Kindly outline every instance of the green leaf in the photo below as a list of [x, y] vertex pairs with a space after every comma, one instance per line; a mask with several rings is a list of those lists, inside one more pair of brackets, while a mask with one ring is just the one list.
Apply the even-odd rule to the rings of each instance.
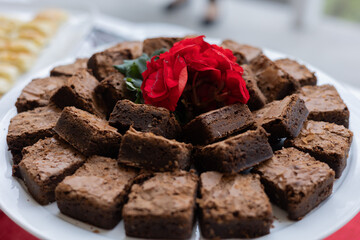
[[128, 67], [127, 66], [126, 76], [132, 78], [137, 78], [142, 79], [142, 76], [138, 66], [135, 62], [133, 63]]
[[147, 54], [144, 53], [142, 56], [137, 59], [137, 65], [140, 72], [143, 73], [147, 68], [147, 61], [150, 61], [150, 59]]
[[124, 74], [125, 76], [130, 77], [128, 74], [130, 74], [133, 76], [138, 78], [146, 69], [147, 61], [151, 60], [150, 59], [148, 55], [144, 53], [143, 55], [136, 59], [130, 60], [124, 60], [124, 63], [119, 65], [115, 65], [114, 67], [120, 72]]
[[137, 91], [137, 89], [133, 84], [132, 82], [126, 81], [127, 89], [131, 91]]
[[135, 101], [135, 103], [139, 104], [143, 104], [144, 102], [141, 90], [139, 91], [137, 91], [136, 96], [137, 97]]
[[125, 75], [126, 74], [127, 66], [126, 64], [121, 64], [123, 65], [115, 65], [114, 68], [118, 70], [120, 72]]
[[168, 49], [164, 48], [160, 48], [162, 49], [155, 50], [151, 56], [151, 58], [155, 56], [157, 56], [168, 51]]

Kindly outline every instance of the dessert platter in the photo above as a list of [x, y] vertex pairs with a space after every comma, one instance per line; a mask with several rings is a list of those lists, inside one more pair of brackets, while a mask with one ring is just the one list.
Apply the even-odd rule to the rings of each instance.
[[9, 92], [0, 103], [8, 105], [7, 111], [0, 123], [0, 167], [0, 205], [3, 211], [28, 231], [41, 238], [98, 239], [154, 238], [171, 239], [232, 238], [295, 239], [317, 239], [326, 237], [347, 222], [358, 212], [360, 204], [360, 192], [355, 183], [360, 180], [358, 145], [360, 114], [356, 108], [357, 100], [338, 83], [320, 71], [291, 57], [229, 40], [208, 43], [203, 35], [179, 37], [160, 37], [121, 43], [83, 58], [54, 66], [39, 73], [38, 78], [32, 79]]

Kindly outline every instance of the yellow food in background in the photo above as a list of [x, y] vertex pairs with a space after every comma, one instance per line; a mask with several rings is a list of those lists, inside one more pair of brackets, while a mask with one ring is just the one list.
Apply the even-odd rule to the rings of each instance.
[[36, 55], [26, 53], [22, 53], [7, 51], [0, 51], [0, 63], [8, 63], [18, 68], [20, 72], [24, 72], [28, 70], [35, 61], [35, 59]]
[[34, 18], [27, 22], [12, 18], [0, 16], [0, 97], [8, 91], [13, 85], [19, 75], [30, 69], [35, 62], [40, 51], [50, 40], [52, 36], [56, 33], [59, 27], [67, 18], [67, 13], [59, 9], [48, 9], [38, 12]]
[[33, 42], [40, 47], [46, 45], [49, 40], [49, 39], [44, 36], [37, 31], [33, 29], [22, 29], [17, 32], [17, 38], [20, 39], [24, 39], [29, 40]]
[[0, 63], [0, 78], [2, 78], [6, 79], [10, 82], [12, 82], [16, 79], [20, 72], [19, 72], [18, 68], [14, 66], [11, 64], [3, 62], [4, 63]]

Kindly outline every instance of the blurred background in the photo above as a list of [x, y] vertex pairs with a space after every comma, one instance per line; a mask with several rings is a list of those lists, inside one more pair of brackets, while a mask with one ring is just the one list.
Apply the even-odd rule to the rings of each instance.
[[360, 88], [360, 76], [359, 72], [360, 64], [360, 0], [214, 0], [105, 0], [78, 0], [74, 1], [62, 0], [6, 0], [0, 0], [2, 2], [34, 3], [43, 6], [55, 6], [96, 12], [116, 18], [138, 23], [157, 22], [175, 24], [212, 38], [230, 38], [239, 42], [267, 48], [282, 52], [304, 60], [324, 71], [338, 80]]

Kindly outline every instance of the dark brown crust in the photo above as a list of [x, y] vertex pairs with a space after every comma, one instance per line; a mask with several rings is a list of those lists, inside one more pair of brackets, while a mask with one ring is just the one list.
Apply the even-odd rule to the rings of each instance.
[[76, 72], [82, 69], [86, 69], [87, 67], [88, 58], [78, 58], [74, 63], [65, 65], [58, 66], [52, 69], [50, 73], [50, 76], [62, 76], [69, 77], [73, 76]]
[[107, 77], [113, 73], [119, 72], [112, 66], [122, 64], [124, 60], [129, 59], [134, 59], [139, 57], [142, 53], [142, 42], [134, 41], [132, 42], [124, 42], [120, 43], [115, 46], [105, 50], [106, 51], [96, 53], [91, 56], [87, 64], [88, 68], [91, 69], [95, 77], [100, 81], [104, 80]]
[[66, 83], [66, 78], [62, 77], [48, 77], [44, 78], [38, 78], [31, 81], [22, 91], [15, 104], [18, 112], [19, 113], [35, 109], [35, 108], [42, 107], [49, 105], [51, 96], [62, 86]]
[[[73, 174], [85, 161], [85, 157], [84, 157], [69, 145], [55, 138], [45, 138], [47, 139], [41, 140], [32, 146], [28, 147], [23, 150], [23, 159], [19, 165], [19, 172], [27, 187], [30, 193], [34, 198], [38, 202], [42, 205], [45, 205], [51, 202], [55, 201], [55, 189], [58, 183], [62, 181], [65, 177]], [[66, 151], [66, 160], [70, 165], [68, 166], [64, 163], [58, 164], [61, 159], [65, 160], [64, 156], [60, 155]], [[53, 153], [53, 148], [58, 148], [57, 155]]]
[[304, 65], [298, 63], [297, 61], [286, 58], [285, 59], [281, 59], [274, 61], [275, 64], [290, 75], [291, 76], [300, 83], [301, 86], [310, 85], [316, 85], [317, 83], [317, 79], [314, 72], [312, 72]]
[[[66, 215], [104, 229], [111, 229], [115, 227], [121, 219], [121, 213], [123, 205], [127, 200], [127, 196], [130, 190], [133, 180], [138, 172], [132, 169], [126, 169], [118, 166], [116, 160], [97, 156], [95, 156], [90, 159], [70, 177], [68, 177], [58, 185], [55, 191], [57, 204], [61, 212]], [[107, 194], [107, 201], [100, 199]]]
[[198, 149], [195, 154], [195, 163], [199, 171], [216, 171], [228, 173], [235, 172], [239, 172], [256, 165], [270, 158], [273, 154], [272, 149], [268, 141], [268, 135], [263, 128], [260, 127], [256, 130], [249, 130], [246, 132], [229, 138], [220, 142], [214, 143]]
[[254, 73], [251, 69], [249, 65], [242, 65], [244, 71], [243, 78], [246, 82], [246, 86], [249, 92], [250, 98], [247, 103], [248, 106], [251, 111], [253, 111], [261, 108], [266, 104], [267, 100], [266, 98], [259, 88], [257, 83], [257, 79]]
[[314, 86], [306, 86], [301, 89], [299, 95], [305, 102], [306, 105], [310, 112], [308, 118], [310, 120], [319, 121], [323, 121], [345, 126], [347, 129], [349, 126], [349, 120], [350, 114], [349, 110], [346, 105], [341, 98], [335, 87], [331, 85], [327, 84], [326, 85]]
[[157, 136], [150, 132], [139, 132], [131, 128], [129, 129], [123, 137], [120, 147], [118, 163], [133, 167], [142, 168], [153, 171], [172, 171], [180, 169], [188, 169], [191, 163], [190, 160], [192, 148], [191, 144], [187, 144], [167, 139], [161, 136]]
[[299, 82], [297, 81], [288, 74], [279, 68], [277, 65], [264, 55], [260, 55], [252, 61], [250, 65], [257, 78], [259, 88], [262, 92], [269, 102], [282, 99], [286, 96], [291, 94], [298, 90], [300, 86]]
[[75, 107], [89, 112], [95, 114], [100, 117], [105, 118], [106, 112], [103, 101], [95, 93], [95, 89], [99, 83], [87, 70], [81, 70], [68, 79], [66, 84], [57, 90], [54, 94], [51, 99], [58, 107], [63, 108], [67, 106], [75, 106]]
[[143, 52], [150, 56], [154, 53], [154, 51], [164, 48], [168, 50], [174, 45], [174, 43], [179, 41], [183, 39], [184, 38], [176, 37], [161, 37], [157, 38], [149, 38], [144, 40], [143, 45]]
[[114, 73], [109, 76], [102, 81], [100, 83], [95, 89], [96, 94], [100, 96], [104, 101], [107, 107], [108, 113], [107, 111], [107, 116], [109, 116], [113, 110], [116, 104], [119, 100], [126, 99], [134, 99], [134, 94], [131, 92], [127, 90], [126, 84], [124, 79], [124, 75], [119, 72], [118, 73]]
[[99, 118], [85, 111], [71, 107], [65, 107], [54, 129], [57, 134], [86, 156], [97, 155], [112, 157], [116, 157], [118, 153], [119, 147], [121, 140], [121, 134], [118, 133], [116, 129], [108, 125], [107, 121]]
[[[123, 210], [123, 216], [126, 235], [139, 238], [166, 239], [186, 239], [191, 237], [195, 216], [194, 212], [197, 184], [198, 179], [195, 174], [182, 171], [171, 173], [158, 173], [153, 177], [147, 180], [140, 185], [134, 185], [128, 201]], [[142, 189], [142, 186], [146, 185], [149, 181], [153, 181], [158, 180], [158, 187]], [[158, 179], [159, 175], [169, 175], [174, 177], [172, 182], [167, 181], [165, 182]], [[158, 209], [153, 208], [148, 209], [147, 205], [153, 202], [159, 202]], [[176, 179], [183, 175], [190, 176], [180, 183]], [[157, 195], [157, 189], [167, 195], [165, 199], [161, 194]], [[148, 193], [151, 198], [143, 199], [141, 196]], [[135, 201], [144, 201], [146, 204], [136, 204]], [[163, 214], [158, 214], [158, 210], [164, 208]], [[171, 206], [172, 201], [176, 201], [176, 206]], [[184, 201], [175, 200], [184, 197]], [[187, 206], [189, 200], [191, 203]]]
[[171, 218], [160, 216], [148, 216], [124, 216], [125, 227], [126, 235], [132, 237], [141, 238], [164, 239], [185, 239], [190, 238], [192, 234], [193, 222], [186, 218], [182, 216], [174, 216]]
[[261, 176], [261, 180], [265, 188], [267, 194], [271, 200], [273, 202], [288, 212], [289, 219], [294, 220], [299, 220], [317, 206], [331, 194], [335, 173], [326, 164], [319, 162], [314, 158], [309, 155], [294, 148], [286, 148], [276, 152], [271, 160], [254, 168], [253, 171], [257, 173]]
[[237, 134], [246, 131], [247, 129], [254, 128], [255, 122], [249, 109], [247, 105], [239, 103], [223, 107], [222, 108], [205, 113], [198, 116], [187, 124], [183, 129], [183, 135], [185, 140], [193, 144], [200, 145], [205, 145]]
[[139, 131], [146, 132], [151, 132], [157, 135], [162, 136], [166, 138], [173, 139], [177, 138], [181, 130], [181, 128], [174, 115], [167, 109], [145, 104], [136, 104], [128, 100], [121, 100], [117, 102], [117, 103], [110, 116], [109, 120], [109, 124], [114, 127], [118, 128], [120, 133], [124, 133], [131, 127]]
[[297, 94], [293, 94], [293, 95], [285, 97], [283, 100], [271, 102], [263, 108], [257, 111], [253, 112], [255, 120], [269, 133], [270, 133], [272, 138], [278, 139], [288, 137], [294, 137], [298, 136], [303, 124], [307, 117], [309, 113], [306, 107], [304, 102]]
[[[52, 107], [45, 107], [37, 108], [33, 110], [27, 112], [23, 112], [17, 115], [11, 119], [7, 136], [7, 142], [9, 149], [14, 153], [20, 153], [23, 148], [31, 145], [35, 143], [40, 139], [44, 139], [46, 137], [50, 137], [54, 135], [53, 127], [55, 126], [58, 119], [60, 117], [61, 111], [55, 107], [51, 106]], [[22, 159], [17, 157], [13, 159], [16, 164]]]
[[271, 221], [264, 219], [251, 219], [237, 220], [227, 221], [223, 223], [219, 223], [218, 220], [206, 219], [203, 218], [200, 212], [199, 221], [201, 232], [203, 237], [209, 239], [213, 239], [217, 237], [224, 238], [254, 238], [262, 236], [270, 233]]
[[262, 54], [262, 50], [256, 47], [244, 44], [240, 44], [234, 41], [230, 40], [224, 40], [221, 45], [224, 49], [225, 48], [232, 50], [234, 55], [237, 59], [237, 63], [241, 65], [242, 64], [248, 64], [261, 54]]
[[335, 172], [335, 178], [339, 178], [346, 166], [353, 135], [354, 134], [343, 126], [325, 122], [318, 122], [310, 120], [305, 122], [301, 131], [298, 137], [293, 139], [287, 139], [285, 142], [285, 146], [290, 147], [294, 147], [300, 150], [308, 153], [318, 160], [327, 163]]

